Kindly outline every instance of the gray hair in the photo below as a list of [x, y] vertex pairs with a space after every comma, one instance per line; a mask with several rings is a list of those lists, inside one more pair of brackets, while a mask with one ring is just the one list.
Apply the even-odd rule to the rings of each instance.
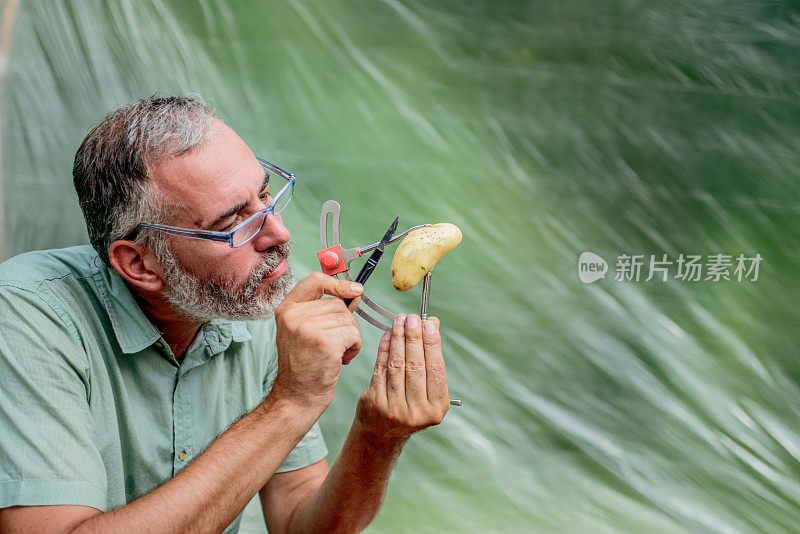
[[[129, 236], [140, 223], [162, 223], [169, 217], [166, 203], [160, 201], [152, 189], [149, 168], [162, 157], [186, 153], [203, 142], [209, 134], [215, 114], [202, 101], [181, 96], [158, 97], [154, 96], [117, 107], [107, 114], [84, 139], [75, 156], [73, 171], [73, 181], [84, 216], [91, 244], [105, 263], [110, 266], [108, 251], [113, 241]], [[137, 242], [153, 247], [160, 239], [157, 232], [142, 231], [136, 237]]]

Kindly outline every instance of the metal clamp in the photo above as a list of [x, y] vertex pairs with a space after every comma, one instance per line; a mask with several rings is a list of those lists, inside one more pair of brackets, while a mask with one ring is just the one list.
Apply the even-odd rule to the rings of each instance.
[[[322, 270], [325, 274], [335, 276], [342, 275], [348, 280], [353, 280], [349, 272], [349, 265], [355, 258], [360, 257], [363, 253], [372, 251], [378, 246], [378, 242], [362, 247], [357, 247], [346, 249], [341, 246], [340, 229], [341, 206], [335, 200], [328, 200], [323, 204], [320, 219], [320, 241], [322, 249], [317, 254]], [[370, 324], [386, 332], [390, 332], [392, 323], [396, 315], [373, 301], [363, 292], [360, 301], [378, 314], [371, 314], [370, 311], [359, 306], [355, 311]], [[427, 318], [427, 311], [429, 299], [430, 283], [432, 272], [428, 272], [425, 277], [423, 283], [423, 291], [420, 315], [424, 322]], [[431, 225], [425, 224], [412, 227], [401, 233], [394, 236], [388, 243], [393, 243], [401, 239], [410, 232], [415, 229]], [[450, 405], [461, 406], [461, 399], [450, 399]], [[331, 231], [329, 237], [328, 226], [329, 218]], [[388, 326], [380, 317], [388, 319]]]

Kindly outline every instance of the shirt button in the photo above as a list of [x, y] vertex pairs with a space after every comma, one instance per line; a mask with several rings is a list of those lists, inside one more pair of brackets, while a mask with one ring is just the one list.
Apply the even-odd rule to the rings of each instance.
[[163, 344], [159, 341], [158, 341], [154, 343], [154, 344], [156, 348], [161, 349], [163, 348]]
[[178, 458], [179, 456], [180, 461], [184, 461], [185, 460], [187, 456], [187, 453], [184, 448], [179, 453]]

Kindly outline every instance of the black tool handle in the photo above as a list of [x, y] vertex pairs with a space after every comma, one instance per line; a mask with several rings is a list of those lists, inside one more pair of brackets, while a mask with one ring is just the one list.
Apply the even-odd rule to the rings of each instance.
[[[383, 253], [382, 249], [376, 249], [370, 256], [356, 277], [355, 281], [363, 285], [371, 275]], [[349, 307], [353, 300], [353, 298], [345, 298], [344, 301], [345, 305]]]

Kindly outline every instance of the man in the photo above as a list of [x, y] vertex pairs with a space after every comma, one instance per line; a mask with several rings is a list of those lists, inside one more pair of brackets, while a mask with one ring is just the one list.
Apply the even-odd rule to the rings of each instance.
[[[371, 383], [359, 400], [355, 418], [341, 452], [330, 468], [316, 421], [332, 400], [341, 367], [357, 355], [362, 343], [352, 313], [362, 287], [314, 272], [295, 286], [287, 261], [290, 234], [278, 214], [293, 193], [289, 175], [255, 157], [242, 140], [199, 102], [181, 97], [145, 99], [113, 110], [86, 138], [75, 156], [74, 180], [93, 246], [23, 254], [0, 266], [0, 532], [203, 532], [236, 531], [243, 507], [259, 492], [269, 532], [348, 532], [361, 530], [378, 514], [392, 467], [410, 434], [442, 421], [449, 405], [437, 320], [401, 315], [381, 341]], [[348, 310], [342, 298], [356, 298]]]

